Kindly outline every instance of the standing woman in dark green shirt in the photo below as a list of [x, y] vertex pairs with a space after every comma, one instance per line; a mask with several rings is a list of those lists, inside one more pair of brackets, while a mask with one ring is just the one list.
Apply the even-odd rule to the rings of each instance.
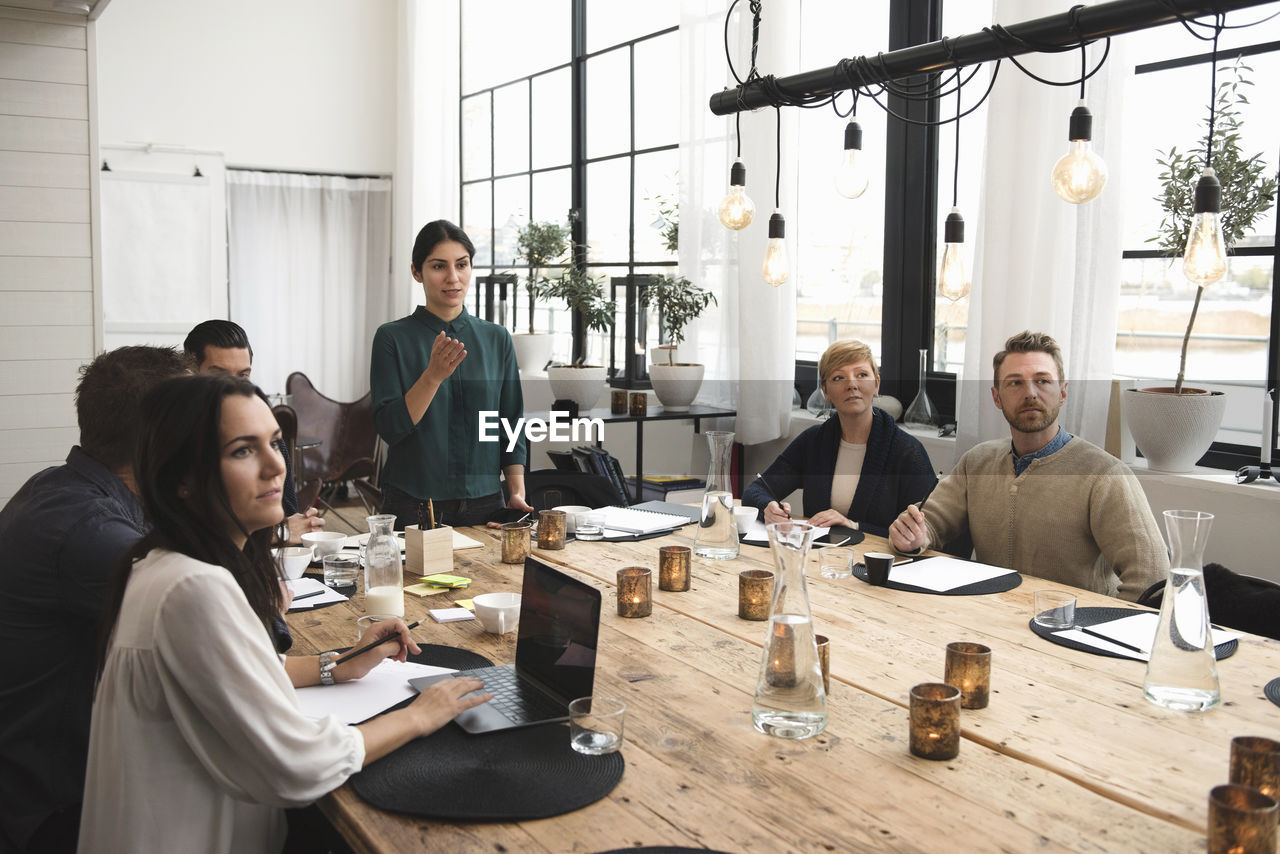
[[425, 301], [412, 315], [382, 325], [375, 334], [371, 362], [371, 388], [375, 427], [389, 448], [381, 479], [384, 496], [383, 512], [397, 515], [397, 529], [418, 522], [420, 508], [431, 499], [437, 523], [456, 525], [483, 524], [504, 505], [498, 471], [505, 477], [508, 492], [507, 507], [532, 511], [525, 501], [524, 470], [529, 451], [523, 433], [512, 449], [501, 426], [485, 431], [497, 441], [481, 441], [480, 419], [494, 423], [500, 418], [514, 430], [524, 411], [517, 363], [510, 334], [500, 326], [470, 315], [464, 307], [472, 273], [473, 243], [459, 227], [442, 219], [426, 224], [418, 234], [412, 253], [412, 275], [424, 287]]

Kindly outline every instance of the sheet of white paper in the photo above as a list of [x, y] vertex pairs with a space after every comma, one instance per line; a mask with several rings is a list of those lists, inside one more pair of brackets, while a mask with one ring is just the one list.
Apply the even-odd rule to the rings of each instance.
[[480, 548], [484, 546], [483, 543], [465, 535], [455, 529], [451, 532], [453, 541], [452, 546], [454, 550], [474, 548]]
[[[453, 529], [452, 534], [452, 546], [454, 550], [484, 547], [483, 543]], [[343, 548], [353, 548], [357, 549], [361, 546], [367, 544], [370, 534], [364, 532], [363, 534], [348, 536], [344, 541]], [[401, 552], [405, 550], [404, 532], [395, 532], [400, 542]]]
[[[748, 524], [744, 539], [750, 542], [768, 544], [768, 539], [767, 530], [763, 521], [756, 520]], [[819, 538], [827, 535], [830, 529], [827, 527], [816, 527], [814, 537]]]
[[923, 560], [917, 560], [909, 564], [895, 565], [890, 572], [891, 581], [940, 592], [1013, 573], [1010, 569], [944, 556], [938, 556]]
[[[318, 605], [336, 602], [347, 601], [348, 597], [326, 586], [320, 581], [316, 579], [303, 577], [295, 580], [288, 580], [286, 583], [295, 596], [294, 603], [290, 605], [289, 611], [310, 609]], [[298, 601], [297, 597], [304, 594], [313, 593], [320, 590], [319, 595], [314, 595]]]
[[[1076, 628], [1053, 632], [1058, 636], [1135, 660], [1145, 661], [1149, 660], [1149, 651], [1159, 624], [1159, 615], [1154, 612], [1140, 612], [1132, 615], [1089, 626], [1090, 630], [1147, 651], [1138, 653], [1083, 632]], [[1214, 647], [1239, 637], [1238, 633], [1212, 628], [1212, 639]]]
[[418, 693], [407, 683], [410, 678], [456, 672], [450, 669], [385, 659], [362, 679], [326, 686], [314, 686], [296, 689], [300, 709], [308, 718], [319, 719], [331, 714], [347, 724], [359, 723]]

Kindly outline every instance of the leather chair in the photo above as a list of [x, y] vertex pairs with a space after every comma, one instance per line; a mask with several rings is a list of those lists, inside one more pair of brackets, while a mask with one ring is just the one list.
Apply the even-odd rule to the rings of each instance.
[[620, 504], [617, 488], [606, 478], [598, 474], [551, 469], [528, 471], [525, 476], [526, 502], [537, 510], [549, 509], [562, 505], [577, 505], [595, 508]]
[[297, 436], [319, 440], [319, 445], [303, 450], [295, 479], [304, 482], [316, 480], [322, 484], [317, 497], [322, 506], [332, 511], [354, 528], [359, 529], [364, 525], [354, 525], [332, 506], [331, 502], [340, 485], [348, 481], [363, 481], [371, 483], [376, 477], [378, 440], [372, 418], [371, 394], [367, 393], [357, 400], [349, 403], [334, 400], [319, 392], [304, 373], [294, 372], [286, 379], [286, 391], [292, 398], [292, 408], [297, 414]]
[[297, 429], [297, 414], [291, 406], [281, 404], [273, 407], [272, 410], [280, 427], [294, 476], [294, 486], [300, 512], [304, 512], [315, 504], [323, 482], [317, 478], [305, 482], [300, 479], [300, 460], [301, 456], [296, 447]]

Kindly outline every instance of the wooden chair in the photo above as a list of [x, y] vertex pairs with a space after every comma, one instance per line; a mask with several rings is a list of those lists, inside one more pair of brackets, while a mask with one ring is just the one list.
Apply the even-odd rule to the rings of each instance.
[[319, 392], [303, 372], [294, 372], [286, 379], [286, 392], [291, 396], [297, 419], [297, 435], [319, 440], [319, 446], [307, 449], [302, 455], [295, 479], [301, 482], [318, 481], [321, 485], [316, 498], [324, 508], [333, 512], [354, 528], [359, 529], [364, 525], [354, 525], [330, 504], [339, 488], [346, 481], [364, 481], [371, 484], [377, 473], [376, 461], [378, 441], [372, 418], [371, 394], [367, 393], [356, 401], [347, 403], [334, 400]]

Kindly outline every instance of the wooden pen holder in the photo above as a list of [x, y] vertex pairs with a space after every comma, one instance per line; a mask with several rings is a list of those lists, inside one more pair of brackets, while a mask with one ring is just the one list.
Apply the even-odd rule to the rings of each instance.
[[453, 569], [453, 528], [446, 526], [423, 530], [417, 524], [405, 527], [405, 568], [411, 574], [420, 576], [442, 573], [451, 573]]

